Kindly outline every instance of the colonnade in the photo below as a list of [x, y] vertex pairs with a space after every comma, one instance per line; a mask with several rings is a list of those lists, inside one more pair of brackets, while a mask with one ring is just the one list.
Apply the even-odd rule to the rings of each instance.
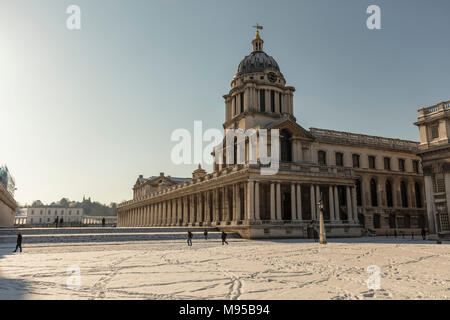
[[[239, 115], [241, 112], [256, 111], [274, 112], [277, 113], [286, 113], [293, 114], [293, 94], [292, 90], [284, 91], [275, 90], [270, 87], [257, 87], [256, 84], [249, 84], [241, 91], [233, 94], [226, 97], [225, 103], [226, 105], [226, 121], [230, 120], [235, 116]], [[260, 90], [264, 90], [265, 107], [263, 111], [262, 109], [261, 95]], [[274, 98], [273, 101], [274, 105], [272, 110], [272, 104], [271, 91], [273, 91]]]
[[[287, 220], [299, 222], [305, 220], [319, 220], [319, 203], [321, 195], [321, 188], [328, 188], [328, 200], [322, 199], [323, 202], [327, 201], [330, 220], [334, 222], [341, 221], [341, 210], [346, 210], [347, 217], [346, 222], [357, 222], [357, 211], [356, 190], [354, 186], [340, 186], [345, 189], [345, 205], [340, 204], [338, 185], [325, 185], [280, 181], [267, 181], [252, 180], [245, 182], [232, 184], [171, 198], [167, 195], [160, 196], [161, 200], [154, 197], [138, 202], [128, 204], [118, 208], [118, 226], [127, 227], [197, 225], [235, 225], [245, 223], [265, 223], [282, 222]], [[309, 187], [310, 212], [304, 213], [302, 192], [306, 191]], [[285, 192], [290, 194], [290, 213], [282, 200]], [[261, 190], [263, 185], [270, 190], [265, 195]], [[262, 213], [270, 212], [270, 217]], [[265, 203], [270, 203], [267, 209]], [[290, 190], [282, 192], [282, 185], [284, 190]], [[270, 201], [264, 198], [268, 196]]]

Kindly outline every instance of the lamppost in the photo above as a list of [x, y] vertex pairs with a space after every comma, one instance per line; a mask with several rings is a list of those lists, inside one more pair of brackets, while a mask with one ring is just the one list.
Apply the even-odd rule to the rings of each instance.
[[323, 209], [323, 205], [322, 194], [321, 192], [320, 199], [318, 205], [320, 213], [320, 219], [319, 224], [320, 228], [319, 243], [322, 244], [327, 244], [325, 227], [324, 226]]

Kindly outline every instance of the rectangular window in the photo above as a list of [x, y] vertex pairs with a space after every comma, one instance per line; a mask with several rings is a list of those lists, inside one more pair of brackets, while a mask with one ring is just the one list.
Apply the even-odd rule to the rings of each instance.
[[399, 171], [404, 172], [405, 170], [405, 160], [403, 159], [399, 159]]
[[387, 170], [391, 170], [391, 159], [387, 157], [385, 157], [384, 160], [384, 169]]
[[318, 161], [319, 165], [325, 166], [326, 164], [326, 152], [324, 151], [318, 151]]
[[271, 91], [271, 111], [274, 112], [275, 110], [275, 93], [272, 89]]
[[240, 96], [240, 113], [243, 113], [244, 111], [244, 93], [241, 93]]
[[413, 169], [415, 173], [419, 173], [419, 161], [417, 160], [413, 160]]
[[353, 168], [360, 168], [360, 156], [357, 154], [353, 154], [352, 157], [353, 164]]
[[438, 125], [435, 125], [431, 126], [431, 131], [432, 139], [436, 139], [439, 138], [439, 127]]
[[369, 163], [369, 169], [376, 169], [376, 165], [375, 160], [376, 160], [375, 156], [370, 156], [368, 157]]
[[259, 91], [260, 95], [260, 110], [263, 112], [265, 112], [265, 91], [264, 89], [260, 89]]
[[337, 152], [335, 156], [336, 158], [336, 166], [344, 167], [342, 166], [344, 166], [343, 161], [343, 153]]

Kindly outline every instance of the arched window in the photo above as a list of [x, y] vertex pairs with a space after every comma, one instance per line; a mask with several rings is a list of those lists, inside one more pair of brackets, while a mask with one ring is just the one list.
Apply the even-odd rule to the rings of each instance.
[[387, 204], [388, 207], [393, 207], [393, 200], [392, 185], [390, 181], [391, 180], [386, 180], [385, 188]]
[[324, 166], [326, 165], [326, 152], [321, 150], [319, 151], [318, 152], [318, 164]]
[[292, 156], [291, 137], [290, 132], [284, 129], [280, 131], [280, 135], [281, 155], [281, 161], [284, 162], [291, 162], [292, 160]]
[[378, 206], [377, 189], [377, 184], [375, 180], [376, 179], [371, 179], [370, 184], [370, 185], [371, 203], [373, 207], [377, 207]]
[[418, 208], [422, 208], [423, 206], [422, 202], [421, 187], [420, 183], [416, 182], [415, 185], [415, 189], [416, 205]]
[[401, 195], [401, 199], [403, 209], [408, 207], [407, 188], [405, 181], [401, 181], [400, 187]]

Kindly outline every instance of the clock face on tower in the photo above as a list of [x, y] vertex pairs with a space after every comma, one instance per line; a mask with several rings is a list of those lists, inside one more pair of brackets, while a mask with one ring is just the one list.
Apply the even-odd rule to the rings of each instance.
[[277, 78], [276, 74], [272, 72], [270, 72], [269, 74], [268, 72], [268, 77], [269, 81], [273, 83], [276, 82]]

